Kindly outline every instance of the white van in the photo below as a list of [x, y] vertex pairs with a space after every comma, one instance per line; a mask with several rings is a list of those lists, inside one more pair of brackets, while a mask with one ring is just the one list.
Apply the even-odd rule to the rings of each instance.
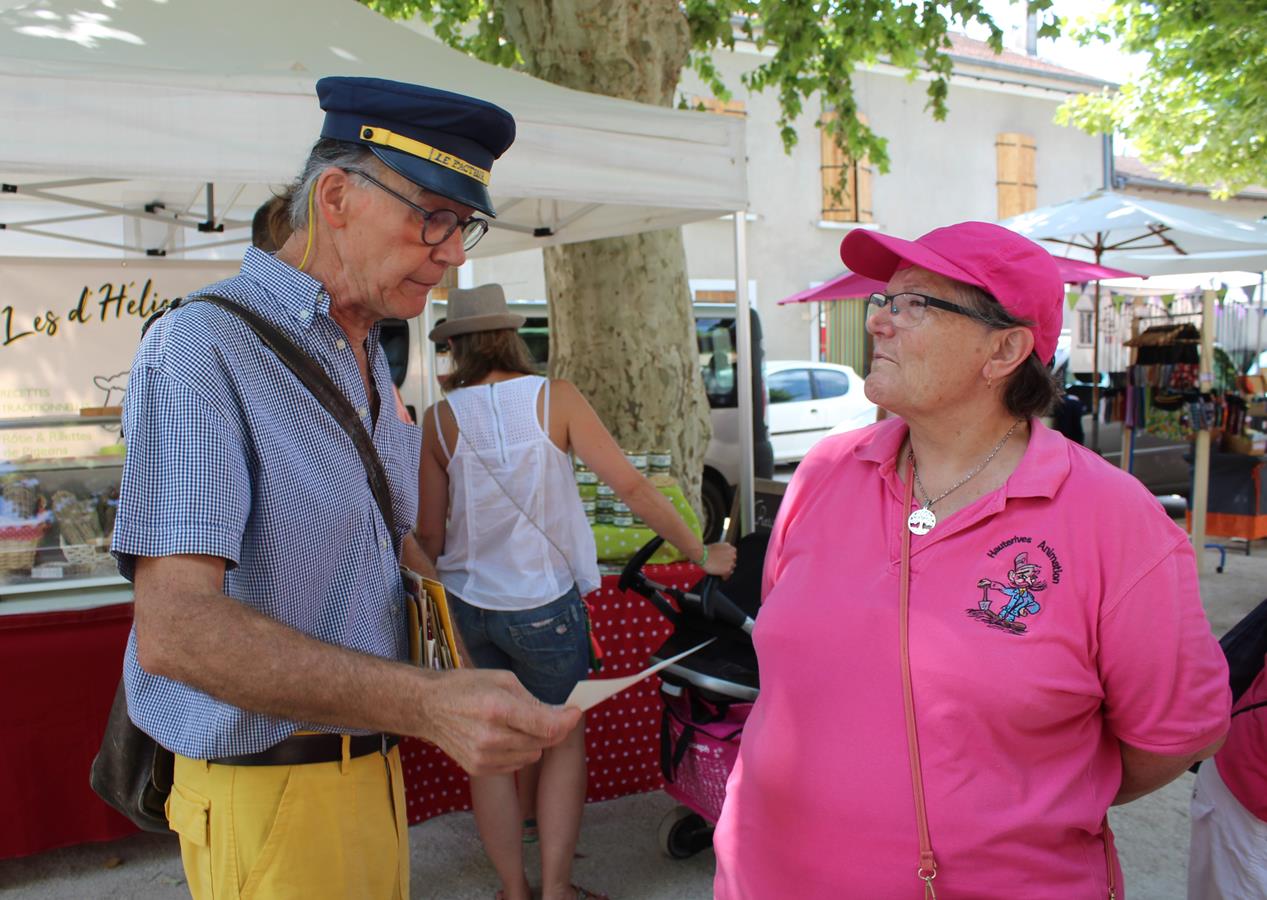
[[[737, 387], [735, 306], [722, 303], [699, 303], [694, 305], [701, 373], [711, 409], [712, 438], [705, 454], [702, 488], [703, 528], [707, 540], [719, 540], [738, 482], [740, 456]], [[414, 417], [426, 407], [428, 399], [440, 396], [435, 383], [428, 396], [425, 382], [435, 370], [433, 349], [425, 339], [426, 332], [445, 317], [445, 301], [430, 301], [427, 314], [411, 322], [397, 321], [384, 322], [381, 340], [392, 367], [392, 375]], [[762, 334], [759, 316], [753, 309], [751, 321], [753, 353], [754, 441], [754, 466], [757, 477], [772, 477], [773, 456], [767, 430], [762, 367]], [[549, 335], [547, 305], [544, 301], [510, 301], [509, 308], [527, 318], [520, 332], [543, 373], [549, 360]], [[424, 349], [430, 356], [424, 360]]]

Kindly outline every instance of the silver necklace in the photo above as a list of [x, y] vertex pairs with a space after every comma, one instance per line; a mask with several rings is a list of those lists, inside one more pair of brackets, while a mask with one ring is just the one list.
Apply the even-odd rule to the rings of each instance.
[[914, 535], [925, 535], [937, 525], [937, 519], [931, 508], [935, 504], [966, 483], [984, 469], [1008, 441], [1014, 431], [1022, 420], [1017, 419], [1002, 438], [979, 464], [950, 487], [931, 500], [920, 479], [914, 458], [913, 447], [908, 450], [908, 457], [915, 483], [923, 497], [923, 506], [911, 512], [907, 521], [908, 528]]

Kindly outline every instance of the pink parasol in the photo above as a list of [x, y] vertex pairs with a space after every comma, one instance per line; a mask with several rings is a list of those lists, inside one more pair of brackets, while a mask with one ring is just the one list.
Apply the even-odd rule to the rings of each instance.
[[[779, 301], [779, 305], [798, 303], [826, 301], [864, 297], [876, 292], [882, 292], [885, 288], [885, 283], [854, 273], [847, 272], [825, 283], [798, 293]], [[1088, 262], [1060, 257], [1053, 257], [1064, 281], [1068, 283], [1082, 283], [1104, 279], [1138, 277], [1133, 273]]]

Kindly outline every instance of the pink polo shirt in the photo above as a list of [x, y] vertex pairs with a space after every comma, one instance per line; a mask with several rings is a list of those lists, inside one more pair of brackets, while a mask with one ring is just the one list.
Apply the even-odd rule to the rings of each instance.
[[[1192, 552], [1186, 538], [1139, 482], [1035, 421], [1027, 452], [1006, 484], [912, 539], [910, 606], [911, 668], [931, 840], [939, 867], [935, 885], [939, 900], [1005, 898], [1035, 900], [1107, 897], [1108, 874], [1102, 822], [1121, 781], [1119, 740], [1155, 754], [1186, 755], [1210, 744], [1226, 730], [1229, 700], [1226, 665], [1202, 610]], [[718, 900], [783, 897], [880, 900], [923, 896], [916, 875], [919, 851], [901, 691], [898, 618], [900, 542], [908, 512], [894, 462], [907, 425], [898, 419], [822, 441], [799, 467], [779, 510], [766, 561], [763, 606], [755, 632], [762, 692], [748, 721], [715, 837]]]
[[1247, 711], [1233, 717], [1226, 742], [1214, 758], [1220, 777], [1237, 800], [1253, 815], [1267, 822], [1267, 707], [1245, 709], [1255, 704], [1267, 702], [1267, 659], [1265, 668], [1237, 702], [1234, 709]]

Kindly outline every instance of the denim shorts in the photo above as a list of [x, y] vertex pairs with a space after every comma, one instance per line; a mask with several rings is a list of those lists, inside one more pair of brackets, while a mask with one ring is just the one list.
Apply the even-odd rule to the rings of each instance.
[[586, 626], [586, 612], [575, 584], [567, 593], [544, 605], [526, 610], [489, 610], [471, 605], [450, 594], [452, 612], [468, 653], [477, 668], [511, 670], [532, 694], [544, 703], [558, 705], [564, 702], [576, 684], [587, 677], [589, 665], [589, 644]]

